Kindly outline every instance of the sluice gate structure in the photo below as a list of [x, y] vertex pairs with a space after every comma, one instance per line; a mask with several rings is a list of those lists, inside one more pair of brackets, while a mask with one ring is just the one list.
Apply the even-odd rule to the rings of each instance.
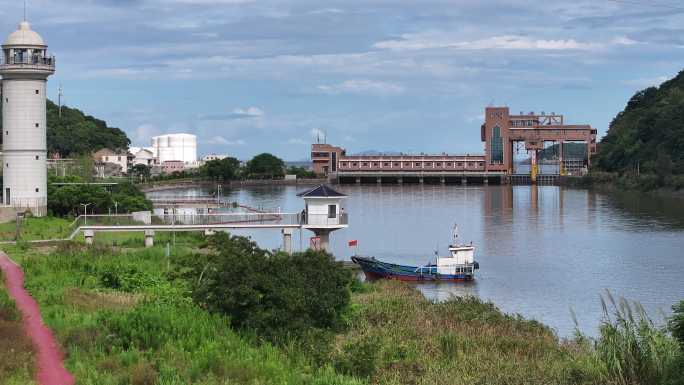
[[484, 144], [484, 154], [422, 154], [418, 155], [398, 154], [348, 155], [343, 147], [318, 143], [312, 145], [311, 156], [314, 173], [327, 176], [331, 181], [339, 183], [396, 183], [487, 184], [491, 183], [542, 184], [554, 184], [560, 176], [578, 176], [587, 173], [592, 155], [596, 153], [596, 142], [597, 130], [588, 125], [567, 125], [563, 115], [553, 113], [549, 114], [521, 113], [517, 115], [511, 114], [508, 107], [486, 107], [485, 112], [485, 121], [480, 128], [481, 139]]

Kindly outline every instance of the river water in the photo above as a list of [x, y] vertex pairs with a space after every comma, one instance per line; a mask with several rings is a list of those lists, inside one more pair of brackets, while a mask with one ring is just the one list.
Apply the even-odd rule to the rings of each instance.
[[[337, 189], [349, 195], [344, 205], [350, 221], [349, 228], [331, 233], [331, 248], [337, 259], [348, 259], [353, 252], [347, 245], [348, 240], [359, 240], [358, 253], [397, 263], [417, 265], [428, 263], [436, 251], [446, 255], [453, 225], [458, 223], [462, 241], [474, 242], [480, 267], [475, 283], [416, 284], [426, 297], [442, 301], [452, 295], [475, 295], [493, 302], [502, 310], [538, 320], [554, 328], [561, 337], [571, 336], [575, 328], [571, 310], [575, 313], [580, 329], [586, 334], [595, 335], [603, 314], [600, 297], [607, 290], [617, 297], [640, 302], [655, 321], [661, 323], [673, 304], [684, 298], [684, 200], [666, 199], [635, 193], [606, 193], [553, 186], [532, 186], [342, 185]], [[295, 195], [303, 187], [283, 186], [261, 186], [224, 191], [225, 200], [285, 212], [301, 212], [304, 202]], [[239, 235], [249, 235], [263, 247], [273, 249], [281, 247], [282, 239], [279, 230], [236, 231]], [[294, 248], [307, 247], [313, 233], [295, 231]], [[205, 195], [209, 192], [198, 188], [173, 191], [178, 195]], [[168, 191], [155, 194], [169, 196]]]

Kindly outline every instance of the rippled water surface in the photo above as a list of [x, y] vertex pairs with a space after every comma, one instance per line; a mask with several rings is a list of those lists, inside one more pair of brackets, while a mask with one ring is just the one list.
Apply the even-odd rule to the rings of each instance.
[[[481, 267], [476, 282], [469, 284], [417, 284], [427, 297], [438, 300], [467, 293], [491, 300], [506, 312], [515, 312], [551, 325], [562, 336], [569, 336], [574, 328], [570, 310], [574, 309], [582, 331], [595, 335], [602, 313], [599, 295], [607, 289], [616, 295], [641, 302], [656, 321], [662, 321], [662, 314], [670, 312], [671, 305], [684, 298], [684, 201], [629, 193], [609, 194], [556, 187], [512, 186], [433, 186], [429, 185], [379, 186], [341, 185], [338, 189], [349, 195], [344, 205], [350, 218], [350, 227], [331, 234], [332, 250], [338, 259], [348, 259], [351, 254], [346, 242], [353, 239], [359, 240], [359, 253], [402, 264], [424, 264], [432, 258], [435, 250], [446, 255], [453, 224], [458, 222], [463, 241], [473, 241], [477, 248], [476, 257]], [[225, 199], [268, 209], [296, 212], [302, 211], [303, 203], [295, 194], [304, 188], [276, 186], [224, 190]], [[240, 231], [253, 237], [262, 247], [280, 248], [282, 240], [278, 230]], [[294, 248], [306, 247], [311, 233], [303, 230], [302, 235], [295, 233]], [[181, 195], [200, 195], [208, 193], [199, 188], [172, 192]]]

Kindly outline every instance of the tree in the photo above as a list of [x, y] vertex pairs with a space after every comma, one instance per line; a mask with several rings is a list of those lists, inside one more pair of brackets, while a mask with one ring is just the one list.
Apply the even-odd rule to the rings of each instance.
[[303, 167], [299, 167], [293, 166], [287, 169], [287, 174], [290, 175], [296, 175], [298, 179], [316, 178], [316, 174], [314, 172]]
[[80, 214], [80, 203], [91, 203], [88, 209], [88, 213], [107, 213], [114, 206], [114, 202], [118, 202], [118, 209], [119, 213], [136, 211], [151, 210], [153, 205], [136, 186], [130, 183], [120, 183], [111, 187], [111, 191], [107, 191], [104, 187], [98, 185], [82, 184], [54, 186], [53, 182], [61, 182], [84, 183], [84, 179], [76, 177], [59, 178], [51, 176], [48, 185], [48, 209], [52, 215], [59, 216], [76, 215]]
[[246, 170], [248, 177], [265, 178], [269, 178], [284, 177], [284, 162], [280, 158], [268, 153], [263, 153], [256, 156], [247, 163]]
[[230, 180], [237, 179], [240, 167], [240, 161], [232, 157], [228, 157], [220, 160], [212, 160], [205, 163], [200, 170], [200, 174], [204, 177], [222, 180]]
[[138, 178], [141, 176], [145, 178], [149, 178], [151, 174], [151, 168], [148, 166], [144, 164], [135, 164], [131, 169], [130, 173], [134, 176]]
[[310, 250], [306, 252], [290, 255], [283, 253], [272, 253], [259, 248], [248, 238], [219, 233], [209, 239], [212, 252], [188, 257], [178, 261], [176, 272], [191, 285], [194, 300], [211, 311], [228, 315], [233, 326], [256, 331], [260, 337], [277, 342], [288, 336], [302, 336], [314, 330], [333, 330], [341, 325], [343, 314], [349, 306], [352, 274], [329, 254]]
[[[59, 112], [59, 107], [48, 99], [47, 104], [47, 137], [48, 153], [58, 152], [62, 157], [75, 157], [79, 155], [88, 154], [106, 147], [115, 150], [127, 149], [131, 142], [124, 132], [118, 128], [109, 127], [106, 122], [85, 114], [80, 110], [63, 106], [61, 118]], [[2, 124], [0, 119], [0, 129]]]

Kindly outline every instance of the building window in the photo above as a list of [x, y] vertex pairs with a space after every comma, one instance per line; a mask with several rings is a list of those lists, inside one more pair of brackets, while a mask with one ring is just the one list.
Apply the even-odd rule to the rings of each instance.
[[378, 167], [379, 164], [376, 162], [374, 162], [373, 165], [373, 167]]
[[358, 165], [355, 161], [355, 163], [352, 163], [352, 166], [356, 167]]
[[456, 163], [457, 167], [462, 167], [463, 165], [463, 163], [462, 162], [458, 162]]
[[438, 161], [435, 165], [435, 166], [440, 167], [441, 167], [441, 163], [439, 162]]
[[35, 160], [39, 160], [39, 156], [35, 156]]
[[121, 156], [118, 156], [117, 159], [119, 161], [121, 161]]
[[337, 216], [337, 206], [335, 205], [328, 205], [328, 218], [336, 218]]
[[452, 165], [453, 164], [449, 162], [444, 165], [447, 167], [451, 167]]
[[393, 165], [394, 167], [398, 167], [401, 165], [398, 163], [394, 163]]
[[405, 166], [409, 167], [411, 165], [410, 162], [405, 162]]
[[415, 164], [416, 167], [420, 167], [421, 165], [421, 163], [417, 162]]
[[39, 188], [36, 188], [35, 191], [37, 194], [39, 192]]
[[362, 164], [363, 167], [367, 167], [368, 165], [369, 164], [365, 162], [363, 163]]
[[35, 123], [35, 127], [38, 128], [39, 128], [39, 123]]
[[388, 164], [390, 163], [387, 162], [383, 163], [384, 168], [385, 167], [388, 167], [390, 165]]
[[492, 136], [490, 140], [490, 160], [491, 164], [502, 164], [504, 155], [503, 152], [503, 140], [501, 136], [501, 130], [498, 125], [492, 128]]
[[432, 163], [428, 162], [429, 163], [425, 163], [426, 168], [427, 167], [431, 167], [432, 165]]
[[35, 90], [35, 94], [38, 95], [39, 95], [40, 91], [39, 93], [39, 90]]
[[346, 162], [342, 162], [341, 165], [342, 167], [346, 167], [347, 165], [347, 163]]
[[479, 164], [478, 162], [479, 166], [484, 166], [484, 162], [479, 162]]

